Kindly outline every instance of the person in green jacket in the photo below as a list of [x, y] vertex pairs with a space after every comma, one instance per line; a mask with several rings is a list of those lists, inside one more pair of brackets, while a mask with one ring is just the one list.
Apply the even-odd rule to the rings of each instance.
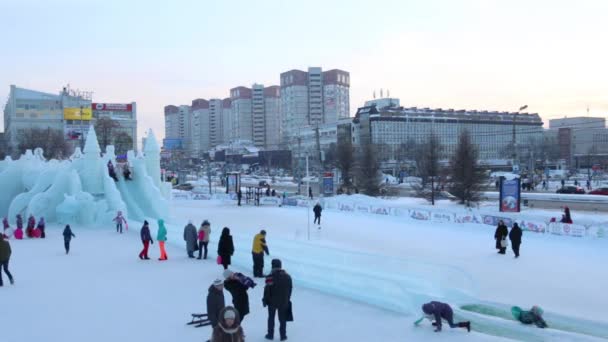
[[163, 261], [167, 259], [167, 255], [165, 249], [165, 242], [167, 239], [167, 231], [164, 224], [164, 220], [159, 218], [158, 222], [158, 226], [159, 226], [157, 235], [157, 239], [159, 246], [160, 252], [160, 256], [159, 260]]
[[534, 306], [528, 311], [524, 310], [520, 311], [518, 319], [521, 323], [526, 324], [534, 324], [540, 328], [547, 328], [548, 326], [544, 319], [542, 318], [543, 312], [542, 308], [538, 306]]

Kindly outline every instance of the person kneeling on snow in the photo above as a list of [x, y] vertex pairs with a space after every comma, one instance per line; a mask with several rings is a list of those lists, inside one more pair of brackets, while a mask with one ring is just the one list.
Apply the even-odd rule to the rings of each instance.
[[521, 311], [518, 320], [524, 324], [534, 324], [540, 328], [547, 328], [548, 326], [542, 317], [543, 311], [540, 307], [534, 306], [528, 311]]
[[461, 322], [454, 324], [453, 319], [453, 311], [451, 307], [447, 304], [441, 302], [433, 301], [423, 305], [422, 310], [427, 317], [432, 321], [434, 319], [433, 325], [436, 326], [435, 332], [440, 332], [442, 329], [442, 319], [446, 320], [451, 328], [466, 328], [469, 333], [471, 328], [469, 321]]

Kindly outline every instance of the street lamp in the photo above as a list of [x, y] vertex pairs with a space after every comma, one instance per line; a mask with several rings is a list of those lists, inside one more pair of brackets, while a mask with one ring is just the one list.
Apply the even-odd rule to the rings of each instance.
[[514, 172], [519, 170], [519, 163], [517, 160], [517, 152], [516, 131], [516, 118], [519, 113], [523, 110], [527, 109], [529, 107], [526, 105], [522, 106], [521, 106], [517, 112], [513, 113], [512, 132], [512, 145], [513, 149], [512, 154], [512, 168]]

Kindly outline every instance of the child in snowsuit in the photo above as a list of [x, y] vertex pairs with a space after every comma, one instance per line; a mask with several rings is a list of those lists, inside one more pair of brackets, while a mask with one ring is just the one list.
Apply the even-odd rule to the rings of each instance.
[[66, 253], [66, 255], [69, 254], [70, 246], [71, 239], [74, 237], [75, 239], [75, 235], [72, 232], [70, 225], [66, 225], [66, 226], [63, 232], [64, 241], [64, 245]]
[[440, 332], [442, 329], [442, 319], [446, 320], [451, 328], [466, 328], [470, 332], [470, 321], [460, 322], [456, 324], [453, 321], [453, 311], [449, 305], [445, 303], [434, 301], [423, 305], [422, 310], [427, 317], [432, 320], [434, 319], [433, 325], [436, 327], [435, 332]]
[[30, 215], [28, 219], [28, 221], [26, 231], [26, 235], [28, 238], [32, 238], [34, 237], [33, 232], [34, 229], [36, 224], [35, 219], [33, 215]]
[[525, 324], [534, 324], [540, 328], [547, 328], [548, 326], [542, 317], [543, 311], [540, 307], [534, 306], [528, 311], [521, 311], [519, 317], [519, 321]]
[[165, 243], [167, 239], [167, 231], [164, 225], [164, 220], [159, 218], [158, 222], [158, 226], [159, 226], [157, 234], [157, 240], [159, 244], [160, 254], [160, 258], [158, 260], [163, 261], [168, 259], [165, 248]]
[[217, 325], [213, 330], [210, 342], [223, 342], [227, 341], [234, 342], [244, 342], [245, 335], [241, 326], [241, 321], [239, 318], [239, 314], [238, 310], [229, 306], [221, 310], [219, 314], [220, 319]]
[[45, 238], [45, 222], [44, 217], [41, 217], [38, 223], [37, 228], [39, 229], [40, 233], [40, 238]]
[[128, 224], [125, 218], [123, 217], [122, 212], [123, 211], [119, 211], [118, 210], [117, 215], [113, 220], [115, 223], [116, 221], [116, 229], [121, 235], [122, 233], [123, 223], [124, 223], [128, 231]]
[[16, 222], [17, 228], [14, 234], [15, 238], [19, 240], [23, 239], [23, 220], [20, 214], [19, 213], [16, 217]]

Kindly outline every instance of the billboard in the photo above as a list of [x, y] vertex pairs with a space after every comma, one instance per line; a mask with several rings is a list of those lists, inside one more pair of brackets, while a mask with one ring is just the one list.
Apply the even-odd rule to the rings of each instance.
[[83, 120], [90, 121], [92, 118], [92, 112], [91, 108], [75, 108], [71, 107], [73, 108], [64, 108], [63, 110], [63, 114], [64, 120]]
[[182, 149], [182, 139], [173, 139], [169, 138], [163, 140], [163, 148], [166, 150], [177, 150]]
[[326, 195], [332, 195], [334, 190], [333, 189], [334, 181], [333, 177], [333, 173], [325, 173], [323, 179], [323, 194]]
[[98, 111], [115, 111], [132, 112], [132, 104], [128, 103], [129, 104], [107, 103], [92, 103], [92, 109]]
[[516, 178], [508, 180], [503, 177], [500, 178], [499, 209], [500, 212], [520, 212], [521, 193], [520, 178]]

